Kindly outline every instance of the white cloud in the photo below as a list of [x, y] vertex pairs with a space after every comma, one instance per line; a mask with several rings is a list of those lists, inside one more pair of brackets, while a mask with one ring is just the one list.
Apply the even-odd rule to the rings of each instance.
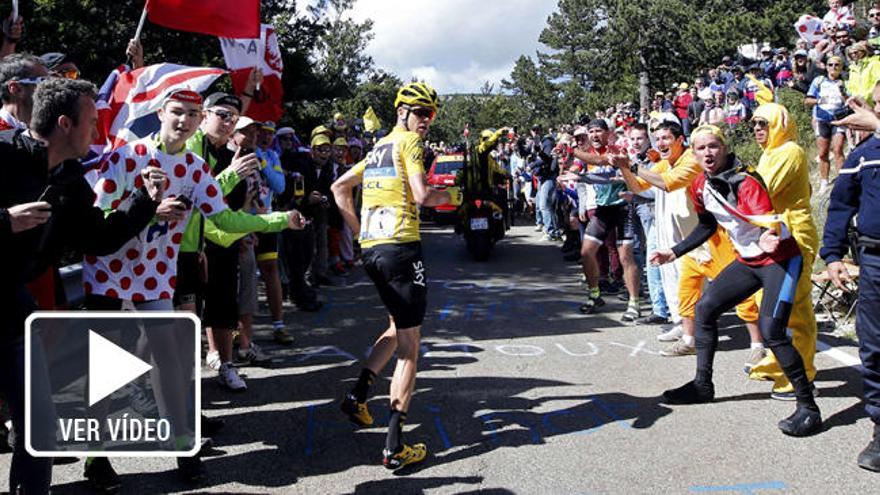
[[524, 54], [533, 56], [537, 49], [547, 49], [537, 41], [549, 15], [556, 9], [556, 3], [548, 0], [516, 0], [475, 2], [471, 0], [357, 0], [350, 15], [358, 21], [372, 18], [374, 38], [366, 49], [378, 66], [395, 73], [405, 81], [413, 77], [426, 80], [443, 93], [478, 92], [486, 80], [498, 86], [499, 81], [508, 76], [517, 58]]

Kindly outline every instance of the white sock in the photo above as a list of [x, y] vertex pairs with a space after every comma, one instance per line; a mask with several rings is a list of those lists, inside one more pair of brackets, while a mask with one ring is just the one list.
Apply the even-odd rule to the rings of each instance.
[[682, 335], [682, 337], [681, 337], [685, 344], [692, 347], [695, 345], [695, 338], [694, 336], [686, 335]]
[[764, 349], [764, 344], [761, 342], [752, 342], [750, 346], [752, 350], [753, 349]]

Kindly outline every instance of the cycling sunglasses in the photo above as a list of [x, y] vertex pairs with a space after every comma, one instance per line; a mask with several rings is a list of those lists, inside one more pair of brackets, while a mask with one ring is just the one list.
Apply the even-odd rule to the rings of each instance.
[[435, 117], [435, 112], [427, 108], [419, 107], [409, 107], [409, 111], [418, 117], [422, 119], [426, 119], [433, 120]]
[[225, 123], [233, 123], [237, 121], [239, 117], [235, 114], [231, 112], [225, 110], [215, 109], [210, 109], [206, 111], [212, 113], [215, 115]]

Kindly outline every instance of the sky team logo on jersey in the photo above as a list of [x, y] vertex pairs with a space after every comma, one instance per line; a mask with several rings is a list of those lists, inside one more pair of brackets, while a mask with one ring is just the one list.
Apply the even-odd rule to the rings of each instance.
[[364, 173], [364, 178], [380, 178], [378, 177], [390, 178], [397, 177], [397, 171], [393, 159], [392, 153], [393, 147], [393, 143], [387, 143], [376, 148], [368, 155], [367, 162]]

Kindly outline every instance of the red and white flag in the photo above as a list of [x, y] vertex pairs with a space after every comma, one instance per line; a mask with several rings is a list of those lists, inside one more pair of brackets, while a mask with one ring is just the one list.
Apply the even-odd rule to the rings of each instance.
[[241, 38], [255, 37], [259, 36], [260, 24], [260, 0], [147, 0], [146, 9], [151, 22], [172, 29], [224, 37]]
[[148, 135], [160, 129], [156, 114], [165, 96], [176, 90], [187, 89], [198, 92], [203, 92], [220, 76], [225, 74], [225, 70], [202, 67], [191, 67], [173, 64], [156, 64], [131, 71], [125, 66], [120, 66], [110, 74], [100, 89], [96, 103], [98, 111], [98, 137], [92, 146], [93, 158], [86, 163], [94, 163], [96, 158], [127, 143]]
[[246, 115], [258, 121], [277, 121], [282, 115], [283, 90], [282, 86], [283, 62], [274, 26], [270, 24], [263, 24], [260, 38], [219, 38], [236, 94], [244, 92], [250, 73], [254, 67], [259, 67], [264, 77], [260, 87], [247, 109]]

